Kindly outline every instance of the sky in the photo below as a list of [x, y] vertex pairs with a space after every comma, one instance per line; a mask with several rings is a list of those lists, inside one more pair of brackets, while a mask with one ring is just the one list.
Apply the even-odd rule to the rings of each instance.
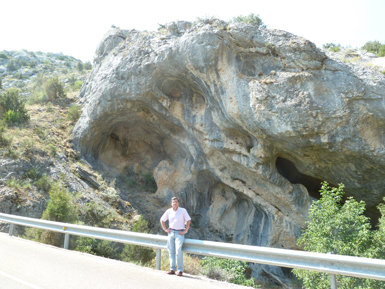
[[319, 47], [326, 43], [333, 43], [354, 48], [363, 46], [367, 41], [377, 40], [385, 45], [385, 0], [246, 0], [192, 0], [188, 1], [176, 0], [52, 0], [2, 0], [0, 7], [0, 50], [25, 50], [61, 53], [75, 57], [85, 62], [92, 61], [97, 47], [105, 34], [113, 25], [122, 29], [155, 30], [162, 24], [179, 20], [194, 21], [198, 18], [213, 17], [228, 21], [237, 16], [241, 15], [245, 16], [252, 13], [258, 15], [268, 28], [284, 30], [303, 37], [313, 42]]

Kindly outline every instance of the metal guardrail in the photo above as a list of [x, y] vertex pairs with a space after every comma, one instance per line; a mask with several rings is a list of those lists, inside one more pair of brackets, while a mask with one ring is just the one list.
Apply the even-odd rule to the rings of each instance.
[[[331, 274], [331, 289], [336, 288], [335, 275], [344, 275], [354, 277], [373, 279], [385, 281], [385, 260], [348, 256], [326, 254], [294, 250], [283, 249], [216, 242], [191, 239], [186, 239], [183, 246], [183, 251], [189, 253], [200, 255], [213, 256], [233, 259], [255, 263], [316, 271]], [[165, 236], [124, 231], [49, 221], [0, 213], [0, 221], [10, 223], [9, 235], [13, 235], [13, 228], [14, 224], [43, 229], [63, 233], [65, 234], [64, 248], [68, 249], [69, 239], [69, 235], [74, 235], [106, 240], [149, 247], [157, 249], [157, 258], [156, 267], [160, 270], [160, 265], [161, 249], [167, 249], [167, 237]]]

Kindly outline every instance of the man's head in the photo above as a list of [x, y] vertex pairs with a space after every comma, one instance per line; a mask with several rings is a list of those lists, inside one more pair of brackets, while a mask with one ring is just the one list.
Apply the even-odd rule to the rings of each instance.
[[172, 197], [171, 202], [172, 207], [175, 211], [179, 206], [179, 201], [177, 197]]

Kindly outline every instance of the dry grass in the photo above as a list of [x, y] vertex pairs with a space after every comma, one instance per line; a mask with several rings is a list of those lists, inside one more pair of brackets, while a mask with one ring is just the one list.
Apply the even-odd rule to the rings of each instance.
[[30, 119], [29, 123], [19, 126], [8, 127], [4, 135], [7, 139], [11, 140], [9, 145], [10, 149], [15, 153], [15, 157], [26, 159], [48, 157], [53, 157], [59, 152], [63, 153], [68, 156], [75, 155], [70, 145], [71, 133], [74, 125], [67, 117], [68, 105], [71, 101], [67, 99], [63, 102], [39, 104], [35, 104], [26, 106]]

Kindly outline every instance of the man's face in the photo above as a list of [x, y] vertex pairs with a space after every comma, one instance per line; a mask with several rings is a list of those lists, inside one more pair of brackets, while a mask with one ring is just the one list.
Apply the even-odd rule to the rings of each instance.
[[176, 210], [179, 206], [179, 201], [176, 199], [172, 199], [172, 202], [171, 203], [174, 210]]

